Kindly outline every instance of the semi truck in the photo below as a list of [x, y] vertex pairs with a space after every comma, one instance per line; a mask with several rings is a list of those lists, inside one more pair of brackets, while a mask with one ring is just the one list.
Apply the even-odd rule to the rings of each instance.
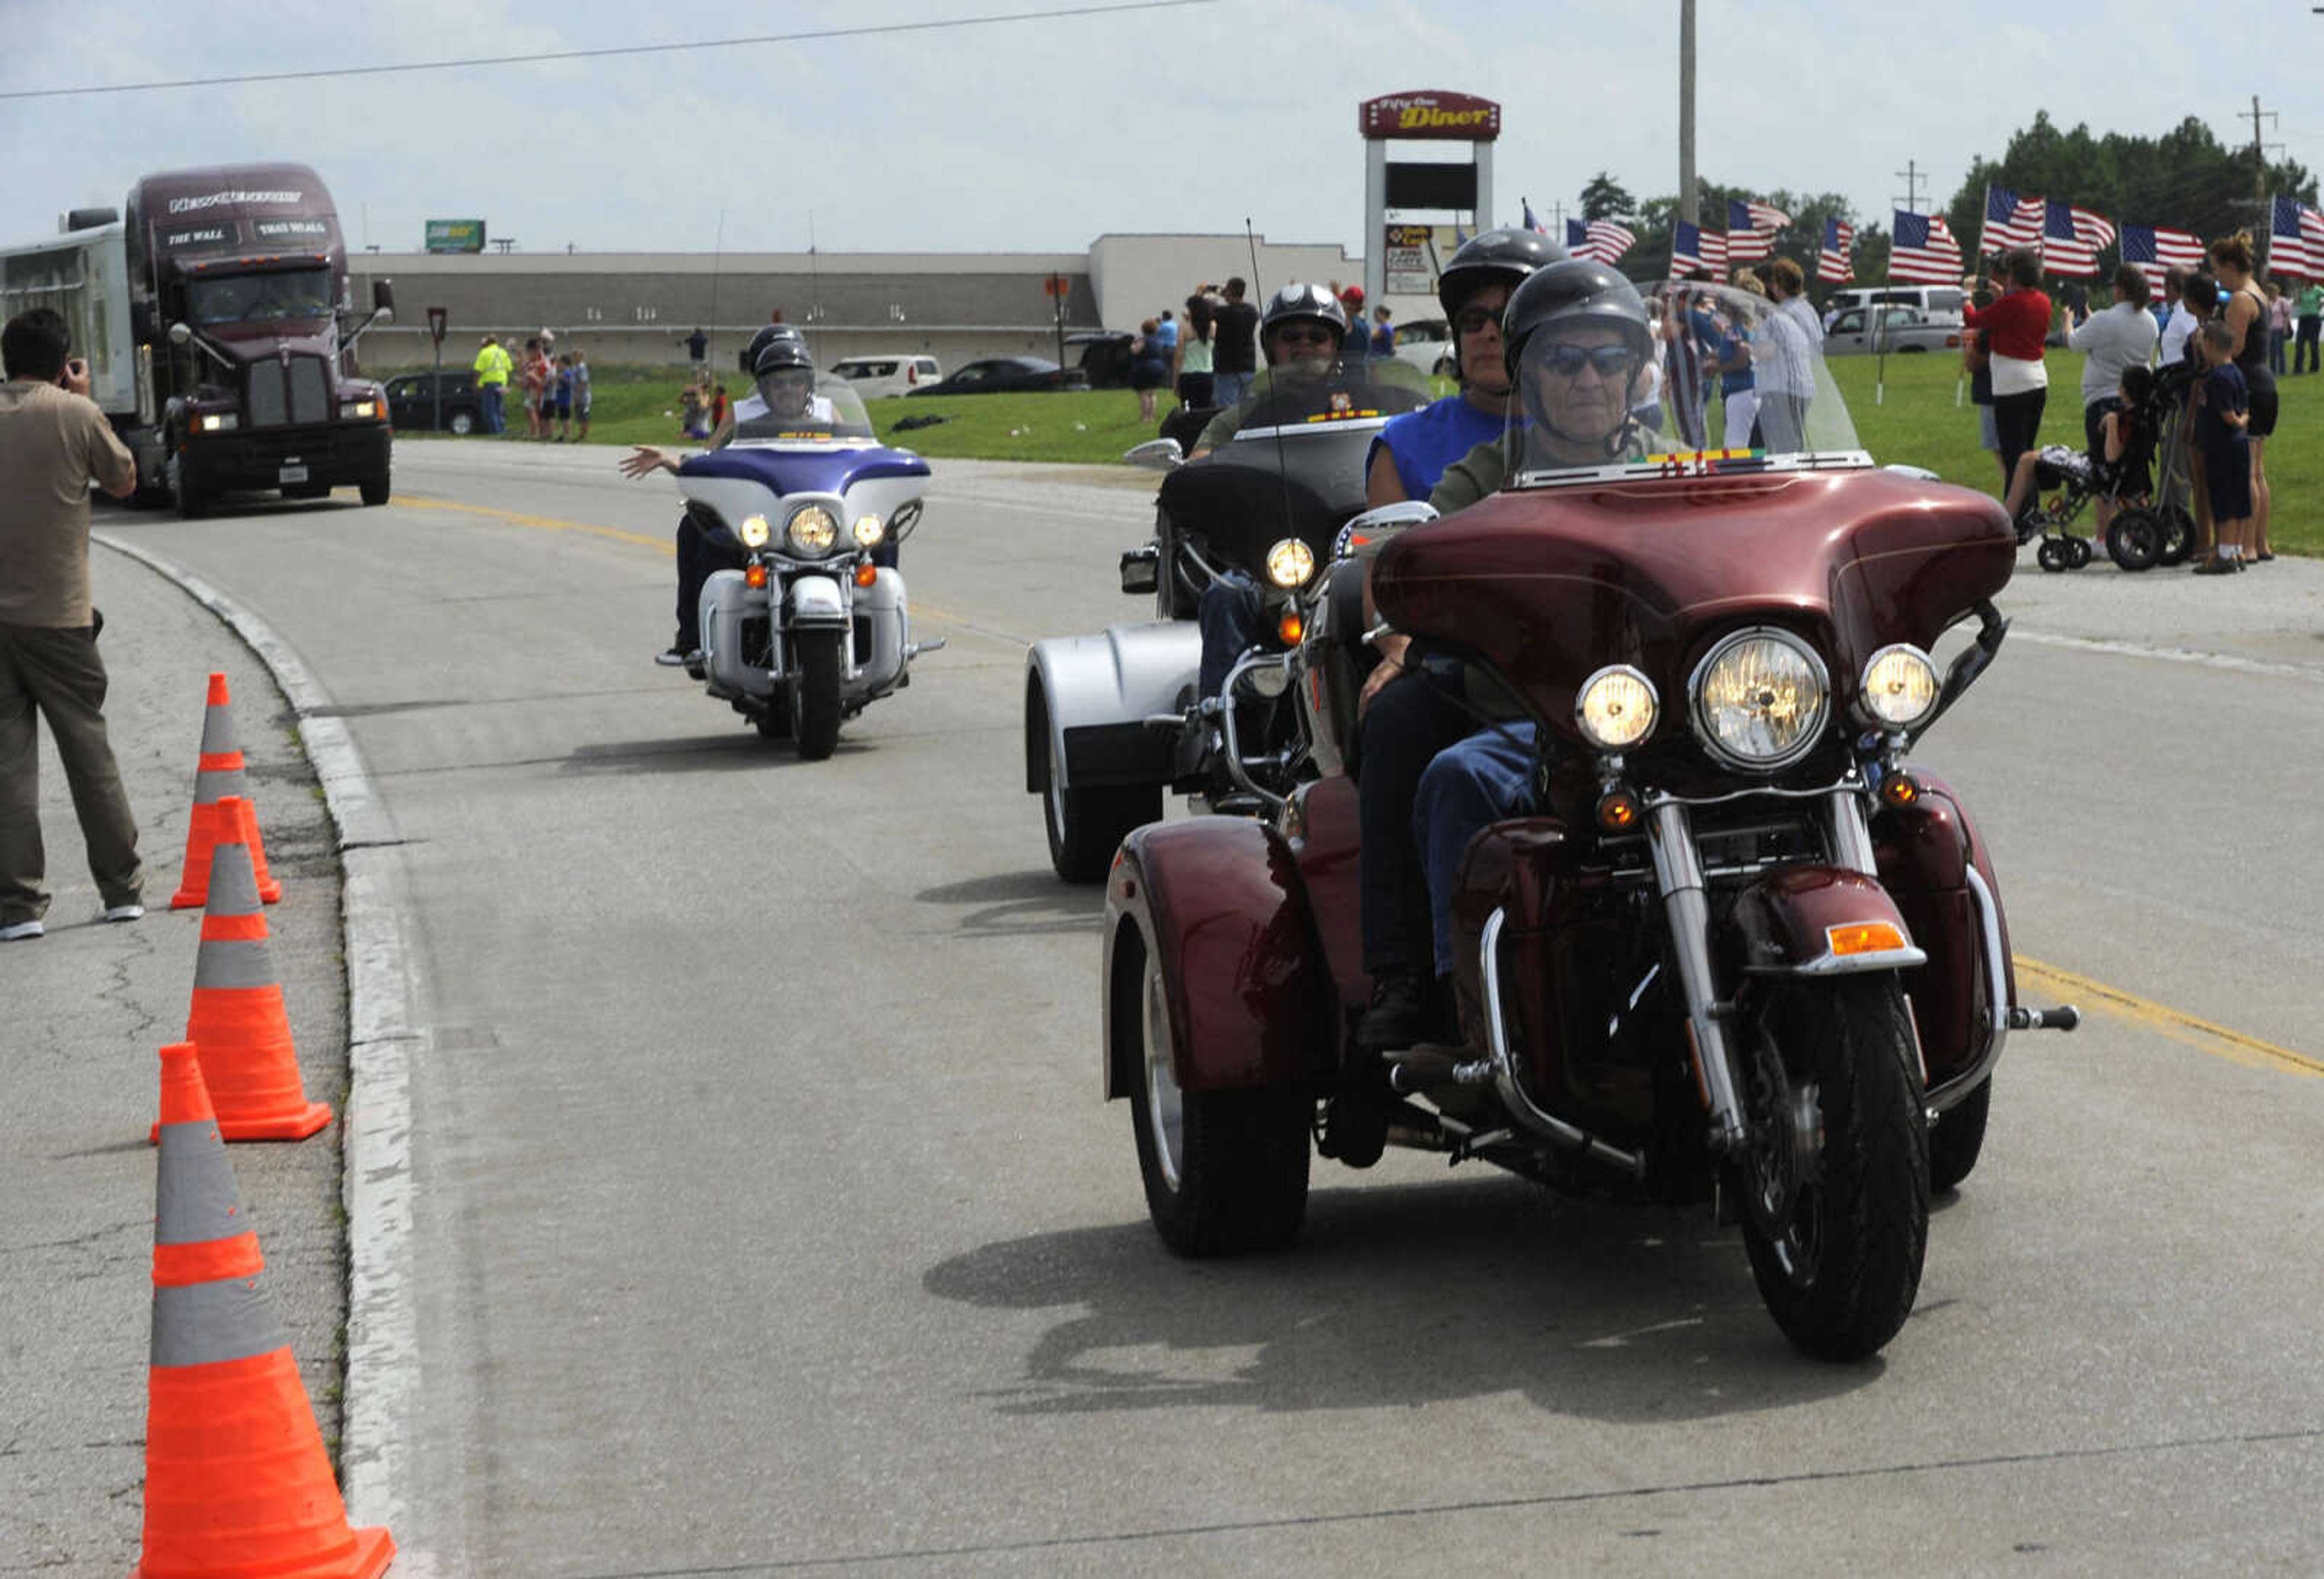
[[143, 176], [129, 189], [124, 209], [74, 209], [62, 217], [57, 237], [0, 250], [0, 318], [46, 306], [65, 316], [74, 352], [90, 363], [92, 396], [136, 458], [140, 502], [171, 502], [182, 516], [201, 516], [225, 494], [261, 491], [309, 499], [351, 484], [369, 506], [389, 499], [392, 434], [383, 390], [359, 374], [357, 345], [368, 328], [393, 321], [392, 282], [375, 281], [368, 309], [359, 314], [351, 298], [345, 247], [330, 194], [311, 169], [297, 163], [262, 163], [165, 171]]

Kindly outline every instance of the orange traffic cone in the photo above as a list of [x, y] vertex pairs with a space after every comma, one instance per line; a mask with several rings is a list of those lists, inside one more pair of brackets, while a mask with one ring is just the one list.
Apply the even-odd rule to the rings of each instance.
[[[179, 889], [171, 900], [172, 910], [205, 904], [216, 844], [238, 830], [247, 836], [259, 898], [269, 904], [281, 899], [281, 884], [271, 878], [246, 780], [244, 760], [234, 736], [226, 676], [214, 671], [209, 680], [196, 788]], [[246, 808], [239, 830], [218, 810], [218, 802], [228, 796], [242, 798]]]
[[376, 1579], [393, 1559], [395, 1546], [385, 1528], [352, 1528], [286, 1335], [259, 1280], [264, 1264], [256, 1235], [248, 1225], [193, 1045], [181, 1043], [161, 1048], [161, 1117], [143, 1537], [137, 1579], [166, 1575], [282, 1576], [286, 1579]]
[[247, 848], [238, 830], [245, 802], [229, 796], [217, 803], [224, 831], [215, 849], [209, 894], [202, 923], [186, 1038], [198, 1048], [205, 1078], [215, 1094], [220, 1128], [226, 1140], [303, 1139], [323, 1129], [332, 1118], [329, 1105], [306, 1100], [280, 981], [271, 959], [267, 924], [257, 895]]

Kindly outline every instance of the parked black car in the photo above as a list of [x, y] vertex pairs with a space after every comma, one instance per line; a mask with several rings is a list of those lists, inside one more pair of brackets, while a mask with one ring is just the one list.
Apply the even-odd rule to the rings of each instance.
[[442, 429], [459, 436], [483, 429], [481, 402], [473, 371], [447, 369], [440, 375], [431, 372], [402, 375], [389, 380], [385, 386], [391, 425], [399, 431], [429, 430], [437, 428], [435, 382], [439, 375], [442, 381]]
[[1131, 345], [1134, 336], [1124, 330], [1097, 330], [1071, 333], [1066, 337], [1067, 348], [1079, 347], [1078, 368], [1085, 375], [1089, 388], [1128, 388], [1132, 360]]
[[965, 394], [982, 392], [1021, 392], [1089, 388], [1088, 375], [1080, 369], [1063, 369], [1051, 361], [1031, 356], [1010, 356], [970, 362], [938, 382], [922, 384], [907, 392], [909, 396]]

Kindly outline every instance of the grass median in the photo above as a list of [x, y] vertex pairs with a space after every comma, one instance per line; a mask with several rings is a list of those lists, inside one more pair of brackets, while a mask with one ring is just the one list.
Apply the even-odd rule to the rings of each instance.
[[[1154, 425], [1139, 420], [1137, 394], [1129, 390], [894, 398], [868, 402], [879, 435], [934, 459], [966, 458], [1110, 465], [1128, 448], [1154, 436]], [[1997, 494], [2001, 480], [1997, 460], [1978, 446], [1977, 412], [1964, 402], [1956, 405], [1959, 364], [1950, 355], [1890, 356], [1884, 372], [1871, 357], [1834, 357], [1830, 366], [1854, 419], [1862, 445], [1879, 461], [1918, 465], [1954, 482]], [[2282, 378], [2282, 420], [2265, 452], [2274, 503], [2272, 534], [2278, 549], [2324, 556], [2324, 377]], [[677, 429], [677, 398], [684, 376], [674, 370], [610, 366], [595, 369], [592, 445], [687, 445]], [[2080, 396], [2080, 355], [2053, 351], [2047, 359], [2052, 385], [2042, 433], [2045, 442], [2082, 443]], [[939, 423], [897, 433], [896, 422], [918, 415], [941, 417]], [[512, 412], [512, 424], [521, 429], [521, 413]]]

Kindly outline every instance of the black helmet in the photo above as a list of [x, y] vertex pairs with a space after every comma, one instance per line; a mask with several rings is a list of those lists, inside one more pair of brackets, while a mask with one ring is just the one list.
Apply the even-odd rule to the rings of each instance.
[[813, 372], [813, 363], [803, 338], [794, 331], [788, 336], [777, 336], [767, 340], [755, 356], [750, 370], [754, 379], [785, 369], [803, 369]]
[[1503, 325], [1506, 365], [1513, 382], [1517, 379], [1526, 345], [1535, 332], [1554, 323], [1586, 322], [1620, 328], [1643, 360], [1650, 354], [1653, 338], [1648, 312], [1635, 285], [1617, 270], [1599, 263], [1569, 257], [1536, 269], [1517, 286], [1504, 309]]
[[1471, 296], [1488, 284], [1499, 283], [1513, 289], [1536, 271], [1567, 260], [1565, 250], [1544, 235], [1527, 229], [1499, 228], [1479, 234], [1462, 245], [1446, 263], [1438, 278], [1437, 297], [1447, 319], [1455, 319]]
[[1260, 346], [1271, 365], [1273, 359], [1273, 336], [1277, 328], [1286, 323], [1302, 320], [1322, 323], [1332, 332], [1335, 350], [1346, 340], [1349, 320], [1341, 304], [1323, 285], [1296, 283], [1285, 286], [1269, 300], [1262, 316], [1259, 332]]
[[753, 372], [760, 354], [772, 342], [788, 339], [804, 344], [804, 334], [795, 326], [785, 324], [770, 324], [759, 329], [737, 356], [740, 371], [747, 374]]

